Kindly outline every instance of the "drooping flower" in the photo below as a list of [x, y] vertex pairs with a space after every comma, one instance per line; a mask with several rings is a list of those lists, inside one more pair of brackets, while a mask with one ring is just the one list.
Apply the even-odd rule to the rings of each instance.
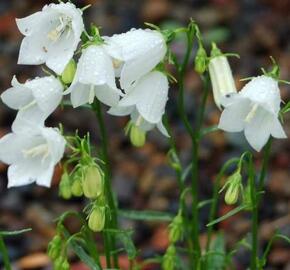
[[131, 115], [131, 121], [135, 126], [140, 128], [142, 131], [146, 132], [153, 129], [156, 126], [160, 131], [160, 132], [166, 136], [169, 136], [162, 122], [162, 117], [165, 111], [165, 108], [168, 97], [168, 90], [169, 86], [167, 77], [162, 73], [158, 71], [152, 71], [147, 74], [140, 79], [134, 86], [127, 91], [125, 96], [121, 100], [117, 106], [111, 108], [108, 112], [113, 115]]
[[164, 37], [158, 31], [147, 29], [132, 29], [125, 33], [113, 35], [114, 36], [105, 39], [105, 47], [108, 53], [114, 60], [114, 64], [117, 72], [115, 76], [120, 77], [120, 85], [122, 89], [126, 89], [132, 86], [133, 83], [152, 70], [165, 56], [167, 49], [166, 43]]
[[114, 70], [112, 61], [110, 57], [103, 48], [102, 45], [92, 45], [85, 49], [84, 49], [78, 63], [76, 73], [73, 81], [71, 85], [64, 93], [66, 94], [71, 93], [71, 100], [73, 107], [77, 107], [87, 103], [92, 103], [96, 97], [105, 104], [110, 106], [114, 106], [118, 103], [121, 92], [116, 86], [115, 79]]
[[54, 171], [54, 166], [59, 162], [63, 155], [65, 147], [65, 140], [61, 135], [57, 129], [44, 127], [37, 125], [35, 125], [28, 121], [23, 119], [22, 123], [25, 127], [21, 129], [14, 130], [0, 139], [0, 160], [5, 163], [10, 165], [8, 169], [8, 187], [27, 185], [35, 181], [39, 185], [49, 187], [51, 183], [52, 176]]
[[232, 73], [227, 57], [217, 48], [215, 44], [213, 44], [213, 48], [211, 54], [211, 58], [209, 62], [209, 71], [213, 92], [214, 100], [218, 108], [221, 110], [221, 103], [224, 97], [228, 94], [237, 93], [237, 91]]
[[58, 74], [61, 74], [72, 57], [80, 41], [80, 37], [84, 29], [84, 27], [81, 10], [76, 8], [74, 4], [67, 2], [68, 3], [51, 4], [44, 6], [42, 10], [22, 19], [16, 19], [17, 25], [21, 33], [25, 36], [22, 42], [18, 60], [18, 64], [36, 65], [45, 63], [51, 69]]
[[244, 131], [246, 139], [249, 143], [256, 151], [260, 151], [266, 143], [271, 135], [276, 138], [285, 138], [287, 137], [280, 122], [279, 121], [278, 116], [280, 108], [281, 99], [277, 81], [269, 76], [262, 75], [254, 78], [248, 83], [244, 87], [239, 93], [226, 96], [222, 104], [225, 108], [221, 116], [219, 124], [220, 129], [230, 132], [237, 132]]
[[16, 110], [19, 110], [16, 119], [13, 124], [14, 128], [18, 123], [20, 118], [26, 119], [36, 124], [43, 124], [44, 120], [54, 111], [61, 101], [63, 93], [63, 87], [61, 83], [55, 77], [51, 76], [32, 79], [34, 80], [29, 80], [22, 84], [18, 82], [15, 76], [14, 76], [11, 83], [12, 87], [5, 91], [1, 96], [2, 101], [9, 107]]

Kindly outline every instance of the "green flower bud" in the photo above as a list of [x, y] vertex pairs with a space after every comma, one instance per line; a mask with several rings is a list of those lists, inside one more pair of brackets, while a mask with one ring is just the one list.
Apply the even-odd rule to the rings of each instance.
[[105, 207], [101, 206], [102, 207], [97, 206], [96, 208], [95, 206], [89, 216], [88, 225], [91, 230], [95, 232], [99, 232], [103, 230], [105, 223]]
[[211, 56], [212, 58], [215, 57], [222, 56], [222, 54], [221, 50], [217, 47], [216, 43], [212, 42]]
[[74, 59], [71, 59], [65, 68], [62, 74], [61, 75], [61, 79], [65, 84], [69, 84], [73, 81], [76, 70], [76, 63]]
[[83, 191], [82, 184], [80, 179], [75, 179], [72, 185], [71, 190], [73, 196], [79, 197], [83, 195]]
[[132, 144], [137, 147], [141, 147], [144, 146], [146, 139], [146, 132], [145, 132], [138, 127], [137, 125], [133, 124], [132, 125], [130, 129], [130, 139]]
[[72, 195], [71, 192], [71, 188], [69, 176], [66, 172], [62, 175], [61, 180], [59, 187], [59, 192], [60, 196], [64, 198], [65, 199], [70, 199]]
[[195, 59], [195, 70], [198, 74], [202, 74], [206, 71], [207, 65], [207, 54], [204, 48], [200, 45], [197, 52]]
[[66, 259], [62, 256], [60, 256], [54, 261], [54, 265], [53, 269], [56, 270], [63, 270], [62, 266], [65, 260]]
[[99, 167], [95, 165], [91, 165], [93, 166], [88, 166], [84, 171], [84, 176], [82, 184], [83, 192], [85, 196], [86, 197], [92, 199], [96, 198], [102, 194], [103, 193], [104, 185], [104, 178], [103, 173]]
[[183, 235], [183, 219], [181, 213], [180, 213], [176, 216], [175, 216], [172, 222], [169, 226], [169, 239], [171, 243], [174, 243], [182, 239]]
[[61, 252], [61, 247], [62, 241], [60, 236], [58, 235], [56, 235], [50, 242], [48, 245], [47, 253], [49, 257], [53, 260], [56, 260], [59, 256]]
[[65, 259], [62, 264], [61, 266], [62, 266], [61, 270], [70, 270], [70, 265], [67, 259]]
[[235, 204], [238, 201], [240, 189], [241, 189], [241, 185], [242, 177], [240, 173], [240, 172], [239, 168], [235, 173], [230, 176], [221, 191], [226, 188], [225, 201], [226, 204], [231, 205]]
[[162, 263], [162, 269], [165, 270], [174, 270], [176, 265], [176, 250], [174, 245], [170, 245], [166, 251], [165, 255], [163, 256]]

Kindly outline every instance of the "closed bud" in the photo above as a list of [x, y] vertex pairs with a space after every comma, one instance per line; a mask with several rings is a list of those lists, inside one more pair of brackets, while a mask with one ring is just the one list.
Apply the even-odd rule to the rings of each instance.
[[97, 206], [96, 208], [95, 206], [89, 216], [88, 225], [91, 230], [95, 232], [99, 232], [103, 230], [105, 223], [105, 207], [101, 206], [102, 207]]
[[195, 70], [197, 73], [202, 74], [206, 71], [207, 65], [207, 55], [205, 50], [201, 44], [200, 44], [198, 49], [197, 52], [195, 59]]
[[69, 263], [67, 259], [66, 259], [62, 262], [62, 266], [61, 270], [70, 270], [70, 266]]
[[225, 189], [226, 189], [225, 199], [225, 203], [229, 205], [231, 205], [235, 204], [238, 200], [241, 187], [242, 176], [241, 176], [239, 168], [235, 173], [230, 176], [227, 181], [222, 190]]
[[84, 176], [82, 186], [85, 197], [92, 199], [96, 198], [102, 194], [103, 193], [104, 185], [104, 178], [103, 173], [99, 167], [95, 165], [91, 165], [93, 166], [88, 166], [84, 171]]
[[162, 263], [162, 269], [165, 270], [174, 270], [176, 265], [176, 250], [174, 245], [170, 245], [166, 251], [165, 255], [163, 256]]
[[218, 49], [214, 43], [211, 53], [211, 57], [209, 63], [209, 71], [213, 92], [214, 100], [218, 108], [221, 110], [223, 101], [224, 101], [226, 96], [233, 93], [237, 93], [237, 91], [232, 73], [227, 57], [223, 55], [219, 49]]
[[73, 81], [76, 70], [76, 64], [74, 59], [71, 59], [65, 68], [62, 74], [61, 75], [61, 79], [65, 84], [69, 84]]
[[59, 256], [54, 262], [53, 269], [56, 270], [63, 270], [62, 266], [63, 266], [64, 261], [66, 260], [63, 256]]
[[56, 235], [50, 242], [48, 245], [48, 247], [47, 251], [48, 255], [52, 260], [56, 260], [59, 256], [61, 252], [61, 243], [62, 241], [60, 236], [58, 235]]
[[169, 226], [169, 239], [171, 243], [174, 243], [182, 239], [183, 235], [183, 219], [181, 213], [178, 213], [178, 215], [174, 217], [173, 221], [172, 222]]
[[137, 125], [133, 124], [132, 125], [130, 128], [130, 139], [132, 144], [137, 147], [141, 147], [144, 146], [146, 139], [146, 132], [140, 129]]
[[69, 176], [66, 172], [62, 175], [61, 180], [59, 187], [59, 192], [60, 196], [64, 198], [65, 199], [70, 199], [72, 195], [71, 190], [71, 188]]
[[71, 190], [73, 196], [79, 197], [83, 195], [83, 191], [82, 184], [80, 179], [75, 179], [72, 185]]

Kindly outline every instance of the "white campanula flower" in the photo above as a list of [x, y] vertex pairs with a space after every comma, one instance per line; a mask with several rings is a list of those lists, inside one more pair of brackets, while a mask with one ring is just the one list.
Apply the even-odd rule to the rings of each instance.
[[61, 74], [72, 57], [80, 41], [80, 37], [84, 29], [84, 27], [81, 10], [76, 8], [72, 3], [66, 3], [52, 4], [44, 6], [42, 10], [22, 19], [16, 19], [17, 25], [21, 33], [25, 36], [22, 42], [19, 55], [18, 64], [36, 65], [45, 63], [51, 69], [58, 74]]
[[222, 113], [219, 124], [219, 128], [229, 132], [239, 132], [244, 130], [245, 136], [250, 145], [257, 151], [260, 151], [266, 143], [271, 135], [276, 138], [285, 138], [287, 137], [279, 121], [278, 116], [280, 108], [281, 99], [277, 81], [270, 77], [264, 75], [253, 78], [250, 82], [246, 84], [242, 90], [237, 94], [229, 95], [225, 98], [222, 104], [225, 108], [225, 109]]
[[218, 108], [221, 109], [221, 103], [223, 99], [227, 94], [236, 93], [237, 91], [232, 73], [227, 57], [220, 55], [221, 56], [213, 57], [209, 62], [209, 72], [212, 85], [214, 100]]
[[158, 31], [147, 29], [133, 29], [125, 33], [113, 35], [114, 36], [105, 39], [106, 46], [105, 47], [110, 56], [114, 59], [114, 64], [117, 71], [116, 75], [120, 78], [120, 85], [122, 89], [126, 89], [132, 86], [131, 85], [153, 69], [156, 65], [162, 61], [166, 53], [167, 49], [166, 43], [164, 37]]
[[23, 118], [28, 120], [36, 124], [42, 124], [47, 117], [55, 110], [60, 103], [63, 95], [63, 87], [59, 80], [52, 76], [37, 78], [29, 80], [22, 84], [18, 82], [15, 76], [14, 76], [11, 83], [12, 87], [5, 91], [1, 96], [2, 101], [9, 107], [16, 110], [19, 110], [16, 119], [13, 124], [14, 127], [18, 125], [19, 119]]
[[118, 103], [120, 95], [122, 95], [121, 91], [116, 87], [114, 71], [113, 65], [112, 61], [110, 57], [106, 52], [101, 45], [92, 45], [85, 49], [84, 49], [78, 63], [76, 72], [73, 81], [71, 85], [64, 93], [66, 94], [71, 93], [71, 100], [73, 107], [77, 107], [87, 103], [91, 104], [94, 100], [95, 96], [96, 97], [105, 104], [110, 106], [114, 106]]
[[65, 147], [65, 140], [61, 135], [57, 129], [52, 128], [48, 128], [33, 124], [29, 121], [23, 120], [21, 124], [25, 127], [15, 130], [12, 129], [12, 133], [6, 135], [0, 139], [0, 159], [1, 161], [10, 165], [8, 169], [8, 187], [21, 186], [35, 182], [39, 185], [49, 187], [51, 183], [55, 165], [59, 162], [63, 155]]
[[131, 115], [131, 121], [142, 130], [146, 132], [152, 129], [156, 126], [166, 137], [168, 134], [162, 123], [162, 117], [165, 111], [165, 107], [168, 97], [168, 90], [169, 86], [167, 77], [162, 73], [158, 71], [152, 71], [147, 74], [140, 79], [134, 86], [127, 91], [125, 96], [121, 100], [117, 106], [111, 108], [108, 112], [113, 115]]

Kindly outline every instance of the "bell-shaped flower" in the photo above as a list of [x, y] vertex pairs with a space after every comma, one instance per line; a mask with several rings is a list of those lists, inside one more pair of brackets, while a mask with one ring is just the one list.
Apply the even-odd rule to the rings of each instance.
[[165, 108], [168, 97], [168, 90], [169, 86], [167, 77], [162, 73], [158, 71], [152, 71], [141, 78], [133, 87], [128, 90], [126, 94], [121, 100], [117, 106], [111, 108], [108, 112], [113, 115], [131, 115], [131, 121], [142, 130], [146, 132], [152, 129], [156, 126], [166, 137], [168, 134], [162, 123], [162, 117], [165, 111]]
[[[22, 124], [24, 127], [18, 130], [12, 130], [12, 132], [4, 136], [0, 139], [0, 160], [5, 163], [10, 165], [8, 169], [8, 187], [26, 185], [35, 182], [39, 185], [49, 187], [51, 183], [55, 165], [60, 161], [64, 153], [65, 145], [65, 140], [56, 128], [48, 128], [33, 124], [28, 121], [23, 119]], [[18, 131], [20, 130], [25, 130], [25, 132]]]
[[244, 87], [238, 94], [227, 95], [222, 103], [225, 108], [222, 113], [218, 127], [223, 130], [230, 132], [237, 132], [244, 131], [246, 139], [249, 143], [256, 151], [260, 151], [266, 143], [271, 135], [276, 138], [285, 138], [287, 137], [279, 121], [278, 116], [280, 108], [281, 99], [277, 81], [271, 77], [263, 75], [254, 78], [248, 83]]
[[36, 65], [45, 63], [51, 69], [58, 74], [61, 74], [72, 57], [80, 41], [80, 37], [84, 29], [84, 27], [81, 10], [76, 8], [74, 4], [67, 2], [68, 3], [51, 4], [44, 6], [42, 10], [22, 19], [16, 19], [17, 25], [21, 33], [25, 36], [22, 42], [19, 55], [18, 64]]
[[105, 47], [110, 56], [114, 59], [114, 65], [117, 71], [117, 77], [120, 77], [120, 85], [122, 89], [126, 89], [132, 86], [133, 83], [152, 70], [156, 65], [162, 61], [167, 51], [167, 48], [165, 40], [161, 33], [157, 31], [148, 29], [133, 29], [125, 33], [113, 35], [112, 37], [104, 38], [106, 43]]
[[2, 101], [9, 107], [16, 110], [19, 110], [16, 119], [13, 124], [13, 126], [18, 125], [19, 119], [23, 118], [28, 120], [36, 124], [43, 124], [44, 120], [55, 110], [60, 103], [63, 95], [63, 87], [59, 80], [52, 76], [44, 77], [26, 81], [24, 84], [18, 82], [15, 76], [14, 76], [11, 83], [12, 87], [5, 91], [1, 96]]
[[110, 57], [103, 48], [102, 45], [92, 45], [84, 49], [78, 63], [77, 68], [74, 79], [71, 85], [64, 93], [65, 94], [71, 93], [71, 100], [73, 107], [77, 107], [87, 103], [91, 104], [94, 100], [95, 96], [96, 97], [105, 104], [110, 106], [114, 106], [118, 103], [120, 95], [123, 93], [116, 87], [114, 71], [113, 65], [112, 61]]

